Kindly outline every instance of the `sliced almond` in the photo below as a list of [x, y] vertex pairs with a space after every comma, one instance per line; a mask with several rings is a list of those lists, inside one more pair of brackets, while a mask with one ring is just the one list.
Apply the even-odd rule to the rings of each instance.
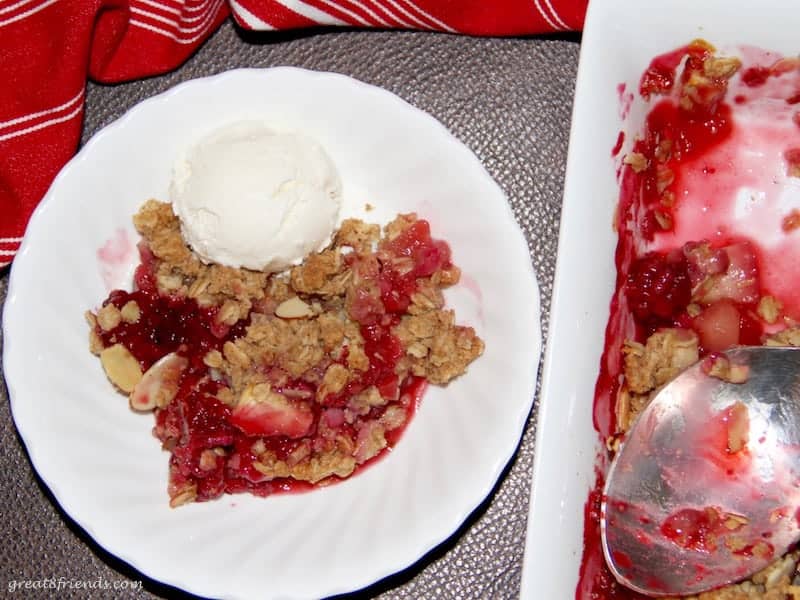
[[136, 358], [121, 344], [116, 344], [103, 350], [100, 354], [101, 363], [109, 379], [121, 390], [128, 393], [133, 390], [142, 377], [142, 370]]
[[188, 365], [188, 359], [178, 355], [173, 352], [164, 356], [150, 367], [135, 386], [130, 396], [130, 405], [135, 410], [143, 411], [152, 410], [157, 407], [162, 408], [168, 405], [177, 393], [183, 372]]
[[288, 319], [306, 318], [314, 315], [312, 308], [306, 303], [298, 297], [295, 296], [286, 300], [277, 306], [275, 310], [275, 315], [281, 318]]

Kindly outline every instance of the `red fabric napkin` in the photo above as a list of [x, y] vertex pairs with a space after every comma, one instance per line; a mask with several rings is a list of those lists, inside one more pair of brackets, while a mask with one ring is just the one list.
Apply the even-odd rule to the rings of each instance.
[[28, 219], [61, 167], [71, 158], [79, 143], [84, 104], [84, 92], [87, 76], [102, 82], [117, 82], [166, 72], [182, 64], [231, 14], [239, 26], [250, 30], [280, 30], [325, 25], [427, 30], [485, 36], [532, 34], [581, 29], [588, 0], [29, 0], [0, 0], [0, 207], [0, 268], [9, 264], [19, 247]]

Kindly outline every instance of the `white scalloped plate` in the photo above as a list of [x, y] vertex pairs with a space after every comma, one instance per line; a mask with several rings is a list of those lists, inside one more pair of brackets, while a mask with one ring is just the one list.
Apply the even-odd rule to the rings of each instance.
[[[407, 567], [451, 535], [490, 492], [517, 447], [533, 401], [540, 348], [539, 297], [528, 249], [503, 193], [474, 156], [438, 122], [388, 92], [339, 75], [284, 68], [240, 70], [186, 83], [142, 103], [94, 137], [60, 174], [33, 217], [12, 270], [4, 317], [4, 365], [14, 419], [35, 467], [62, 507], [104, 548], [153, 578], [200, 595], [231, 598], [268, 597], [295, 598], [319, 597], [358, 589]], [[445, 388], [431, 387], [399, 445], [374, 466], [346, 482], [305, 494], [258, 498], [240, 495], [174, 509], [168, 508], [166, 486], [168, 456], [150, 433], [153, 417], [134, 414], [106, 380], [98, 360], [89, 353], [83, 312], [98, 305], [112, 286], [128, 283], [134, 259], [131, 216], [147, 197], [166, 198], [171, 165], [180, 151], [211, 129], [244, 118], [262, 119], [277, 127], [300, 130], [320, 140], [340, 169], [350, 214], [368, 202], [378, 207], [366, 217], [382, 223], [398, 212], [416, 211], [430, 221], [434, 235], [448, 240], [466, 277], [446, 295], [460, 322], [474, 326], [486, 342], [486, 352], [464, 376]]]

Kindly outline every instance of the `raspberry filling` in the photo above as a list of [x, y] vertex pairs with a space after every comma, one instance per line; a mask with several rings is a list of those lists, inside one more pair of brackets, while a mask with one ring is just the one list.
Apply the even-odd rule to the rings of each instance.
[[[394, 330], [411, 304], [421, 278], [427, 278], [441, 270], [453, 268], [449, 246], [445, 242], [432, 239], [427, 221], [416, 220], [393, 239], [381, 241], [375, 254], [353, 252], [343, 257], [359, 281], [347, 300], [347, 313], [358, 325], [368, 366], [338, 391], [322, 394], [319, 379], [294, 377], [276, 365], [260, 365], [273, 392], [286, 399], [279, 406], [263, 403], [228, 405], [217, 397], [226, 382], [219, 372], [205, 363], [207, 355], [246, 335], [253, 312], [230, 326], [221, 322], [218, 306], [204, 307], [190, 297], [160, 293], [156, 283], [158, 261], [146, 243], [139, 244], [141, 262], [134, 275], [135, 292], [113, 290], [102, 306], [112, 304], [121, 311], [132, 302], [139, 308], [136, 322], [123, 321], [107, 331], [96, 325], [95, 330], [105, 348], [118, 344], [124, 346], [146, 371], [171, 352], [188, 360], [188, 365], [181, 374], [174, 397], [164, 406], [156, 408], [154, 434], [170, 453], [170, 496], [191, 486], [197, 501], [213, 500], [226, 493], [248, 492], [260, 496], [289, 491], [304, 491], [339, 480], [335, 474], [313, 482], [288, 477], [266, 476], [258, 459], [267, 452], [275, 461], [295, 461], [313, 451], [329, 448], [332, 438], [353, 445], [356, 457], [373, 432], [373, 425], [390, 419], [403, 424], [385, 431], [386, 448], [356, 465], [356, 472], [374, 461], [396, 444], [414, 413], [428, 381], [411, 373], [398, 375], [398, 365], [406, 350]], [[354, 423], [345, 419], [345, 409], [350, 399], [374, 386], [382, 398]], [[349, 352], [346, 344], [328, 363], [346, 366]]]
[[113, 290], [103, 305], [112, 304], [121, 310], [128, 302], [134, 301], [140, 309], [139, 321], [132, 323], [123, 322], [110, 331], [97, 330], [106, 347], [121, 342], [146, 370], [162, 357], [172, 351], [190, 359], [190, 364], [203, 370], [202, 359], [209, 350], [221, 349], [224, 342], [242, 336], [248, 322], [242, 320], [233, 327], [222, 325], [216, 320], [217, 308], [201, 308], [193, 299], [161, 295], [154, 289], [141, 288], [133, 292]]

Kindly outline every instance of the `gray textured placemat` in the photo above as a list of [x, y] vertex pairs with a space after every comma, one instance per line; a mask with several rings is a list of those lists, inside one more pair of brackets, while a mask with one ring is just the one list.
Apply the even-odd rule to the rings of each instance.
[[[565, 160], [579, 47], [578, 38], [487, 39], [418, 32], [323, 32], [308, 34], [241, 35], [228, 23], [185, 66], [169, 75], [116, 86], [88, 86], [84, 141], [140, 101], [182, 81], [235, 68], [288, 65], [342, 73], [385, 88], [437, 118], [473, 150], [506, 193], [528, 241], [541, 291], [543, 335], [547, 333], [547, 318], [554, 269]], [[107, 598], [173, 597], [176, 591], [153, 582], [102, 550], [66, 517], [34, 473], [10, 417], [5, 384], [0, 386], [0, 596], [9, 593], [13, 581], [55, 579], [117, 583], [144, 581], [144, 590], [108, 590], [17, 591], [12, 595], [24, 597]], [[365, 590], [363, 596], [387, 598], [505, 598], [519, 595], [533, 452], [535, 421], [531, 415], [518, 453], [493, 494], [456, 534], [412, 568]], [[8, 272], [0, 274], [0, 303], [6, 298]]]

